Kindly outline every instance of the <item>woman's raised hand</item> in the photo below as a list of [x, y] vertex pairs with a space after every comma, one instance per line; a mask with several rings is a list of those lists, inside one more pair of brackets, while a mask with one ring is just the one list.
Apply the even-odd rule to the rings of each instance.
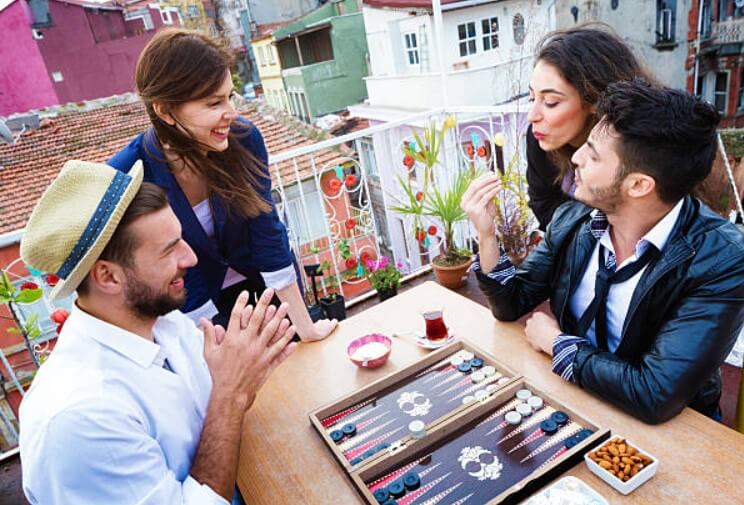
[[501, 182], [499, 177], [493, 173], [489, 172], [475, 179], [470, 185], [463, 195], [461, 203], [461, 207], [467, 214], [474, 227], [482, 237], [493, 235], [494, 231], [494, 221], [496, 217], [496, 210], [494, 198], [501, 189]]

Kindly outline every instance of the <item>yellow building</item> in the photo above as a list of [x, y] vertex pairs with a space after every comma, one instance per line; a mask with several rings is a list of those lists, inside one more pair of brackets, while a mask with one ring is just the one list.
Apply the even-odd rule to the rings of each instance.
[[177, 8], [179, 10], [182, 24], [186, 28], [199, 30], [212, 36], [216, 36], [217, 32], [213, 20], [206, 11], [201, 0], [159, 0], [160, 6]]
[[254, 56], [262, 86], [267, 103], [277, 109], [289, 112], [287, 97], [283, 81], [281, 67], [277, 51], [274, 42], [273, 31], [281, 25], [279, 24], [266, 24], [257, 26], [256, 34], [252, 40], [252, 47]]

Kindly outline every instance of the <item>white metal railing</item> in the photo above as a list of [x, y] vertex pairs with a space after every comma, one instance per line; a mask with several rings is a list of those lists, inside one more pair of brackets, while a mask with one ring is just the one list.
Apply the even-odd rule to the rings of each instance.
[[[497, 164], [495, 153], [500, 150], [494, 143], [495, 133], [503, 132], [508, 140], [502, 151], [502, 160], [507, 161], [516, 153], [524, 161], [524, 144], [522, 136], [526, 128], [525, 103], [501, 106], [437, 108], [338, 137], [271, 156], [269, 162], [273, 178], [278, 210], [288, 229], [292, 246], [301, 264], [318, 264], [326, 261], [332, 266], [320, 283], [321, 291], [328, 289], [329, 274], [335, 278], [348, 304], [368, 291], [359, 264], [366, 257], [388, 256], [410, 275], [427, 268], [431, 258], [439, 254], [442, 237], [437, 233], [428, 236], [424, 242], [415, 239], [411, 219], [388, 209], [404, 195], [397, 176], [420, 179], [421, 166], [404, 167], [403, 145], [413, 140], [413, 133], [434, 122], [441, 127], [445, 117], [452, 115], [457, 121], [457, 126], [446, 134], [438, 165], [434, 169], [436, 184], [445, 187], [452, 183], [457, 173], [472, 164], [481, 170]], [[474, 238], [468, 222], [456, 225], [455, 242], [460, 246], [471, 246]], [[369, 156], [359, 157], [362, 141], [372, 148]], [[425, 217], [425, 224], [442, 231], [441, 222]], [[344, 258], [338, 246], [348, 246], [351, 260]], [[354, 147], [352, 152], [345, 148], [350, 145]], [[334, 186], [328, 181], [338, 179]]]
[[730, 18], [723, 21], [713, 23], [711, 36], [717, 43], [732, 43], [744, 41], [744, 18]]

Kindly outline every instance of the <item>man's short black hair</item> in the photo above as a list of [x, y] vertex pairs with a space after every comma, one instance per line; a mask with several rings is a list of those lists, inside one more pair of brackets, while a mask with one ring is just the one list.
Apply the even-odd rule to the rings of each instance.
[[712, 105], [683, 91], [652, 85], [641, 79], [610, 84], [597, 103], [597, 113], [602, 125], [611, 127], [620, 135], [618, 152], [621, 163], [621, 178], [632, 172], [640, 172], [655, 178], [658, 196], [665, 202], [674, 203], [690, 193], [710, 172], [717, 148], [717, 127], [721, 117]]

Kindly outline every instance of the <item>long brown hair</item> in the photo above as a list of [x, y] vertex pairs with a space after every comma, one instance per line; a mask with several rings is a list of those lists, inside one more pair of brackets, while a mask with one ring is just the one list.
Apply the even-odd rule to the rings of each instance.
[[[175, 28], [160, 30], [146, 45], [137, 63], [135, 80], [138, 93], [144, 103], [153, 126], [153, 130], [162, 148], [166, 144], [170, 152], [205, 179], [209, 193], [218, 195], [229, 209], [245, 217], [253, 217], [271, 210], [271, 206], [258, 192], [259, 185], [268, 184], [264, 162], [240, 145], [239, 138], [251, 132], [241, 123], [231, 125], [227, 150], [222, 152], [206, 151], [205, 146], [196, 140], [186, 128], [178, 128], [178, 118], [172, 113], [176, 107], [186, 102], [203, 98], [213, 94], [223, 82], [233, 63], [231, 53], [217, 42], [196, 31]], [[154, 108], [156, 102], [175, 118], [177, 125], [170, 125], [157, 115]]]
[[[627, 44], [615, 34], [611, 27], [603, 23], [585, 23], [569, 29], [550, 32], [536, 46], [536, 62], [542, 61], [556, 68], [563, 79], [576, 89], [585, 107], [594, 106], [602, 93], [612, 82], [632, 80], [639, 77], [656, 84], [655, 80], [647, 69], [641, 64]], [[558, 182], [562, 181], [565, 175], [572, 167], [570, 159], [576, 149], [568, 144], [547, 154], [559, 170]], [[592, 113], [586, 128], [591, 129], [599, 119]]]

